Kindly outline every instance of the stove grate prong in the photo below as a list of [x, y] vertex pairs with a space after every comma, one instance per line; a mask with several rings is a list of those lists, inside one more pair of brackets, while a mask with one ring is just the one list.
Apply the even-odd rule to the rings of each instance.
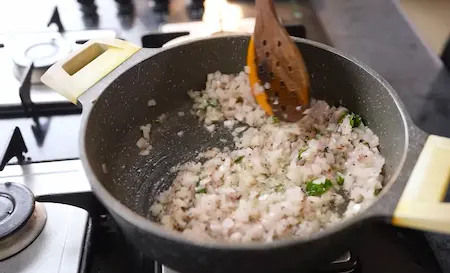
[[4, 168], [13, 157], [16, 157], [19, 163], [20, 163], [24, 162], [25, 158], [23, 154], [28, 152], [28, 149], [26, 145], [19, 127], [15, 127], [15, 128], [11, 134], [10, 138], [8, 139], [7, 144], [5, 148], [1, 153], [0, 151], [0, 170], [1, 172]]
[[65, 32], [65, 29], [60, 18], [59, 12], [57, 7], [55, 7], [49, 22], [47, 25], [49, 27], [52, 23], [56, 24], [58, 28], [58, 32], [63, 33]]

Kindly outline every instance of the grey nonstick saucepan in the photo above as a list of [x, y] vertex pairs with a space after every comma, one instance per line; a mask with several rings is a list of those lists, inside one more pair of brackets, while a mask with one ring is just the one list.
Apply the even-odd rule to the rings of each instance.
[[[352, 241], [357, 240], [360, 229], [378, 220], [399, 226], [450, 233], [450, 205], [442, 203], [450, 178], [450, 139], [428, 135], [414, 126], [395, 92], [384, 79], [365, 65], [326, 45], [303, 39], [293, 38], [302, 53], [310, 74], [314, 74], [311, 83], [314, 97], [335, 105], [340, 104], [359, 114], [380, 138], [381, 152], [386, 158], [384, 188], [370, 207], [356, 216], [307, 239], [293, 239], [262, 243], [233, 244], [229, 243], [202, 243], [185, 238], [180, 234], [166, 230], [150, 220], [147, 213], [155, 195], [168, 187], [171, 180], [169, 169], [176, 164], [193, 159], [197, 152], [217, 145], [220, 136], [211, 136], [192, 115], [178, 116], [178, 111], [187, 111], [191, 106], [191, 101], [186, 92], [191, 89], [201, 90], [204, 86], [207, 74], [212, 72], [237, 73], [245, 66], [249, 35], [228, 35], [193, 40], [161, 49], [144, 49], [121, 40], [89, 41], [80, 49], [51, 67], [42, 77], [41, 81], [75, 103], [80, 103], [83, 108], [80, 136], [81, 159], [95, 195], [109, 211], [125, 236], [135, 247], [159, 262], [182, 273], [197, 272], [289, 272], [294, 269], [307, 269], [332, 260], [344, 252]], [[153, 148], [149, 156], [139, 156], [136, 141], [141, 135], [139, 127], [154, 120], [163, 113], [168, 114], [163, 129], [156, 131], [152, 137]], [[158, 102], [154, 108], [146, 105], [151, 98]], [[185, 133], [181, 139], [177, 134], [182, 129]]]

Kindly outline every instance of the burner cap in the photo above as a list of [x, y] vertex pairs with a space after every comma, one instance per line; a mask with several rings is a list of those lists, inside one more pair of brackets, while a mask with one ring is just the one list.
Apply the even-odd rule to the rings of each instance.
[[71, 52], [72, 48], [70, 43], [62, 38], [54, 37], [50, 39], [39, 39], [28, 41], [21, 40], [14, 44], [13, 55], [13, 61], [15, 65], [14, 72], [15, 76], [20, 80], [23, 76], [24, 71], [33, 61], [34, 68], [32, 78], [31, 83], [40, 83], [40, 76], [53, 64], [67, 56]]
[[20, 230], [4, 240], [0, 240], [0, 261], [4, 260], [18, 253], [23, 250], [31, 244], [37, 238], [44, 228], [47, 219], [47, 215], [46, 210], [44, 204], [36, 202], [34, 211], [31, 217], [26, 223]]
[[71, 52], [71, 47], [68, 42], [61, 38], [55, 38], [50, 39], [46, 40], [38, 40], [27, 42], [21, 41], [21, 43], [17, 44], [13, 57], [14, 62], [18, 65], [23, 67], [27, 67], [33, 61], [36, 68], [48, 68]]
[[34, 209], [34, 195], [28, 188], [21, 184], [15, 183], [8, 182], [4, 183], [0, 183], [0, 241], [12, 235], [22, 227], [28, 220], [32, 214]]

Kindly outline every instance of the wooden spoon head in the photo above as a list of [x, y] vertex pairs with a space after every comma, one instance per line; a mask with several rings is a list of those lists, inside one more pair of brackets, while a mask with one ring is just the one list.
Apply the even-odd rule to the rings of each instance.
[[258, 7], [258, 14], [255, 25], [254, 37], [255, 59], [257, 66], [257, 74], [261, 83], [265, 88], [269, 104], [272, 108], [273, 113], [281, 119], [288, 121], [298, 121], [303, 115], [303, 111], [307, 109], [310, 101], [309, 92], [310, 85], [309, 78], [306, 67], [300, 52], [286, 31], [281, 25], [278, 20], [272, 5], [268, 3]]

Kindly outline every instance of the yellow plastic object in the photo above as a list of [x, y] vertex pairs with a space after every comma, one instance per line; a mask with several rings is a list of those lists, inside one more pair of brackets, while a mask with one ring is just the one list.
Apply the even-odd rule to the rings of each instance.
[[100, 40], [91, 40], [87, 42], [78, 50], [70, 54], [67, 58], [56, 63], [47, 70], [41, 78], [42, 82], [65, 97], [76, 105], [78, 97], [84, 93], [88, 89], [108, 74], [140, 49], [140, 47], [125, 41], [118, 39], [102, 39]]
[[450, 180], [450, 138], [446, 138], [434, 135], [430, 135], [427, 140], [423, 149], [420, 155], [393, 215], [392, 223], [397, 226], [413, 228], [446, 233], [450, 233], [450, 203], [443, 203], [442, 201], [445, 197]]
[[249, 80], [252, 91], [256, 101], [260, 105], [263, 110], [265, 110], [268, 115], [273, 115], [272, 109], [271, 107], [267, 102], [267, 95], [264, 93], [260, 93], [255, 95], [255, 84], [257, 83], [261, 85], [260, 81], [258, 78], [257, 71], [257, 67], [255, 61], [255, 51], [253, 35], [250, 39], [248, 48], [247, 57], [247, 65], [249, 69]]

